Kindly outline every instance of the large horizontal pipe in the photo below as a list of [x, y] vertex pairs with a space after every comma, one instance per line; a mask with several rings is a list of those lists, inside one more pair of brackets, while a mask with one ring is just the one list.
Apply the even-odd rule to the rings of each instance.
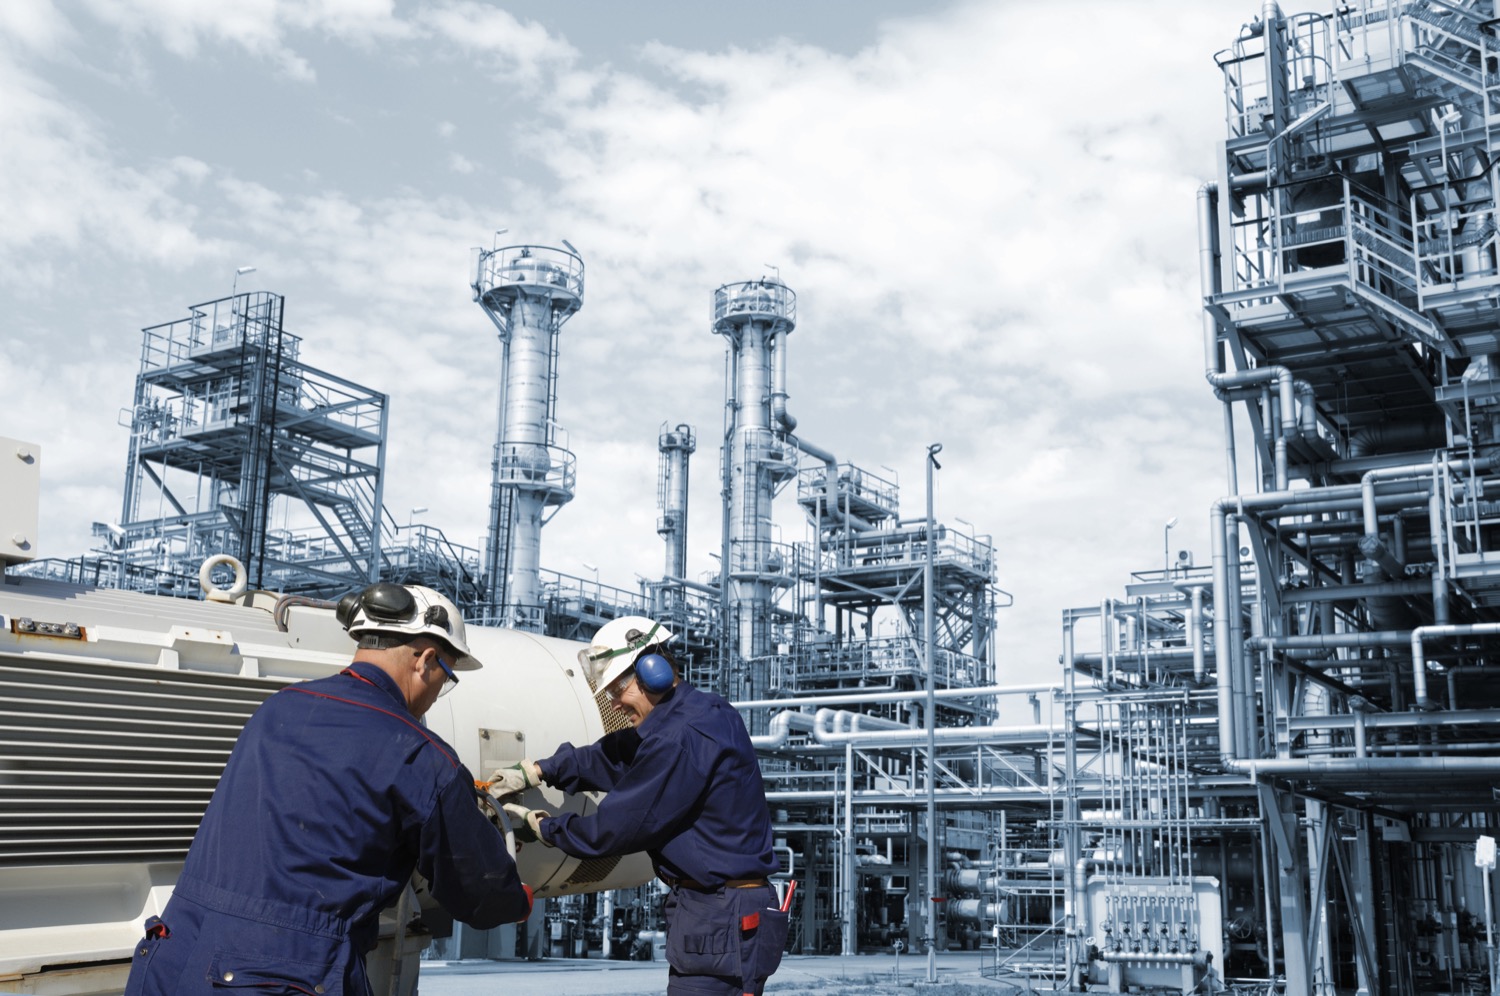
[[[1063, 729], [1049, 725], [946, 727], [930, 731], [923, 728], [886, 726], [874, 717], [821, 708], [817, 713], [813, 733], [814, 739], [821, 744], [853, 743], [862, 746], [904, 747], [925, 744], [931, 735], [940, 743], [947, 745], [958, 743], [968, 745], [1026, 744], [1040, 747], [1063, 735]], [[860, 729], [865, 725], [873, 725], [875, 729]]]
[[1298, 604], [1353, 600], [1373, 597], [1419, 595], [1429, 592], [1431, 587], [1429, 581], [1415, 579], [1409, 580], [1331, 585], [1300, 589], [1294, 589], [1281, 592], [1280, 599], [1283, 604]]
[[[765, 708], [788, 708], [808, 706], [818, 707], [835, 705], [891, 703], [912, 701], [919, 693], [915, 691], [874, 693], [851, 693], [737, 701], [732, 703], [736, 709]], [[1061, 692], [1063, 685], [1050, 683], [1006, 686], [998, 685], [942, 689], [934, 691], [934, 697], [940, 700], [973, 698], [1019, 694], [1029, 694]]]
[[671, 584], [680, 586], [699, 591], [706, 594], [719, 595], [719, 588], [717, 587], [678, 577], [672, 576], [667, 576], [662, 579]]
[[[939, 808], [956, 809], [1023, 804], [1048, 805], [1063, 794], [1061, 787], [1055, 790], [1036, 786], [991, 786], [983, 788], [937, 788], [936, 801]], [[926, 792], [921, 790], [854, 790], [851, 801], [856, 805], [896, 808], [920, 808], [926, 806]], [[770, 790], [766, 792], [767, 802], [774, 804], [810, 804], [825, 805], [837, 802], [841, 805], [846, 797], [843, 789], [829, 790]]]
[[788, 742], [791, 730], [795, 728], [804, 732], [810, 732], [814, 725], [814, 717], [808, 714], [789, 710], [777, 713], [771, 720], [767, 734], [751, 736], [752, 746], [758, 749], [770, 749], [782, 747]]
[[1500, 757], [1460, 757], [1374, 758], [1352, 758], [1252, 759], [1228, 762], [1230, 766], [1254, 778], [1261, 775], [1296, 776], [1339, 775], [1446, 774], [1458, 774], [1472, 776], [1500, 776]]

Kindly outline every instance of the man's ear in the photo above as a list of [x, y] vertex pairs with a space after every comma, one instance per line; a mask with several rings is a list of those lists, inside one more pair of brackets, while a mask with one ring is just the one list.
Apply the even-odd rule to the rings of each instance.
[[419, 672], [436, 668], [437, 650], [430, 646], [412, 646], [413, 656], [411, 666], [413, 670]]

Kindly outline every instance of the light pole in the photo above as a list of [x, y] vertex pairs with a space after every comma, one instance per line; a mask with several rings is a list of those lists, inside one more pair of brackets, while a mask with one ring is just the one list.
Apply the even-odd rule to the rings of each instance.
[[430, 510], [426, 507], [415, 507], [410, 509], [407, 528], [409, 532], [413, 529], [415, 516], [419, 514], [424, 514]]
[[926, 798], [927, 842], [927, 893], [928, 903], [925, 938], [927, 949], [927, 982], [936, 983], [936, 919], [937, 913], [936, 876], [935, 775], [935, 692], [933, 598], [935, 548], [935, 528], [933, 508], [933, 470], [942, 468], [935, 456], [944, 448], [940, 442], [928, 446], [926, 462], [926, 561], [924, 569], [923, 604], [924, 663], [926, 675], [926, 702], [924, 716], [927, 744]]
[[1165, 522], [1163, 547], [1164, 553], [1164, 580], [1170, 580], [1170, 568], [1169, 535], [1171, 530], [1178, 522], [1178, 517], [1174, 516]]
[[232, 297], [237, 295], [237, 282], [240, 276], [255, 272], [257, 268], [254, 266], [243, 266], [237, 268], [235, 272], [235, 277], [232, 286]]
[[595, 596], [597, 602], [600, 596], [599, 568], [592, 563], [581, 561], [581, 565], [587, 570], [592, 572], [595, 583]]

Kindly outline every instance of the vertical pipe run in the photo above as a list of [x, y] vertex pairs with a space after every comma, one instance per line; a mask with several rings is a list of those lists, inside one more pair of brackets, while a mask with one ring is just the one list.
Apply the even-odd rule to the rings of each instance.
[[857, 955], [856, 918], [857, 873], [852, 812], [853, 802], [853, 739], [845, 742], [844, 783], [845, 787], [844, 806], [844, 883], [842, 892], [843, 908], [842, 955], [847, 956]]
[[937, 840], [935, 798], [936, 787], [935, 754], [935, 696], [933, 596], [935, 549], [933, 498], [933, 470], [941, 467], [935, 457], [943, 449], [940, 442], [928, 446], [926, 462], [926, 559], [924, 571], [923, 622], [924, 659], [926, 682], [926, 699], [924, 721], [927, 737], [927, 788], [926, 815], [928, 831], [927, 858], [927, 886], [928, 906], [926, 924], [927, 964], [927, 982], [936, 983], [936, 918], [937, 914], [936, 869]]

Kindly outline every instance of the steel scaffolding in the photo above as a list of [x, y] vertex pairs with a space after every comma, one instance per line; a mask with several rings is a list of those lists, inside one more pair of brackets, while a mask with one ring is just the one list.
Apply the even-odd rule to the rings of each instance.
[[251, 585], [293, 592], [338, 592], [375, 578], [381, 571], [381, 501], [388, 397], [299, 361], [300, 339], [283, 330], [283, 297], [255, 291], [193, 306], [186, 318], [145, 329], [133, 405], [122, 417], [131, 430], [121, 521], [95, 527], [124, 569], [116, 580], [126, 586], [158, 588], [163, 578], [188, 578], [191, 590], [170, 593], [197, 595], [197, 567], [209, 556], [230, 552], [246, 566]]

